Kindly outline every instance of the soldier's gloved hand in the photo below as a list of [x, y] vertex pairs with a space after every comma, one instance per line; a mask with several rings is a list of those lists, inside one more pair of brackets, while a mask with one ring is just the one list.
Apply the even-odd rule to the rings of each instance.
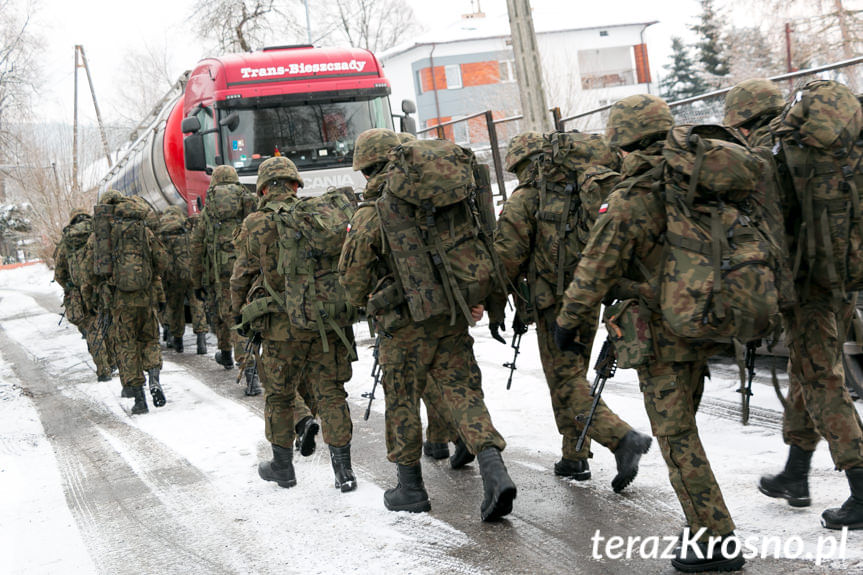
[[158, 310], [159, 314], [164, 314], [166, 309], [166, 302], [160, 301], [158, 304]]
[[516, 313], [513, 319], [512, 326], [515, 335], [522, 335], [528, 332], [528, 326], [523, 322], [519, 314]]
[[196, 298], [203, 302], [204, 301], [206, 296], [206, 292], [204, 288], [197, 288], [194, 290], [194, 294]]
[[250, 334], [250, 330], [248, 324], [242, 324], [242, 315], [237, 315], [233, 316], [233, 320], [234, 326], [237, 326], [236, 330], [239, 335], [244, 338], [248, 338]]
[[502, 322], [497, 322], [491, 323], [489, 325], [490, 332], [493, 338], [498, 341], [505, 344], [506, 342], [502, 335], [500, 333], [501, 331], [505, 331], [505, 324]]
[[556, 346], [562, 351], [568, 351], [576, 353], [580, 355], [585, 355], [587, 349], [586, 345], [578, 341], [579, 333], [579, 329], [569, 329], [561, 327], [555, 322], [553, 325], [553, 339]]
[[262, 336], [260, 332], [252, 332], [252, 341], [253, 345], [257, 346], [260, 345], [260, 344], [262, 340]]

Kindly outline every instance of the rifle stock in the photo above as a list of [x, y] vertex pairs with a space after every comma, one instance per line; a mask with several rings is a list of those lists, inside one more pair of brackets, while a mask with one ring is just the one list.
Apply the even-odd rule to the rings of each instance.
[[575, 447], [576, 451], [580, 451], [586, 438], [607, 380], [613, 377], [616, 371], [617, 361], [612, 341], [607, 338], [603, 343], [601, 350], [594, 367], [596, 374], [590, 393], [593, 398], [592, 404], [584, 425]]
[[375, 397], [375, 392], [381, 378], [382, 369], [379, 361], [380, 335], [377, 335], [375, 341], [373, 352], [374, 361], [371, 372], [371, 376], [373, 379], [373, 386], [370, 392], [366, 392], [361, 395], [364, 398], [370, 399], [364, 414], [364, 420], [368, 420], [370, 416], [371, 407]]

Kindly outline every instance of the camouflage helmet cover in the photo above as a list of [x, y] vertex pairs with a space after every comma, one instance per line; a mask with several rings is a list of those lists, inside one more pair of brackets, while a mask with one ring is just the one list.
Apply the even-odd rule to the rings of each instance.
[[84, 208], [75, 208], [70, 214], [69, 223], [70, 225], [76, 223], [76, 219], [78, 221], [85, 218], [92, 218], [92, 215], [90, 211]]
[[402, 143], [398, 135], [392, 130], [380, 128], [372, 128], [361, 133], [355, 141], [352, 166], [355, 171], [359, 171], [378, 163], [388, 161], [387, 154], [394, 148], [398, 146]]
[[505, 170], [514, 174], [517, 165], [524, 160], [537, 153], [542, 152], [544, 141], [542, 133], [533, 131], [527, 131], [516, 135], [510, 140], [505, 159]]
[[774, 83], [766, 79], [749, 79], [736, 84], [725, 96], [725, 107], [724, 124], [731, 127], [739, 127], [748, 121], [768, 113], [778, 114], [785, 107], [785, 100], [781, 91]]
[[115, 204], [121, 199], [125, 197], [122, 193], [118, 191], [113, 189], [109, 189], [102, 193], [99, 199], [99, 204]]
[[294, 163], [289, 159], [283, 156], [276, 156], [268, 159], [259, 165], [256, 187], [256, 193], [261, 194], [263, 188], [274, 180], [281, 179], [296, 181], [300, 187], [305, 186]]
[[210, 185], [224, 184], [229, 183], [240, 183], [238, 175], [235, 169], [229, 165], [218, 165], [213, 171], [211, 178]]
[[673, 126], [674, 122], [670, 109], [666, 102], [657, 96], [646, 94], [637, 94], [622, 99], [613, 104], [610, 110], [606, 128], [606, 137], [609, 144], [614, 147], [624, 147], [637, 142], [643, 138], [660, 133], [665, 133]]
[[397, 135], [401, 144], [409, 142], [416, 141], [417, 137], [411, 133], [405, 132], [399, 132]]

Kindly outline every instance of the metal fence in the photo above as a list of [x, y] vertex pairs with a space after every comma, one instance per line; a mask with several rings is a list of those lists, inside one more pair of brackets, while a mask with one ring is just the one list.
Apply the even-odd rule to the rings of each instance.
[[[502, 162], [510, 138], [519, 132], [522, 115], [495, 119], [491, 111], [487, 110], [418, 130], [418, 134], [433, 137], [453, 139], [452, 126], [464, 122], [477, 124], [478, 119], [483, 118], [488, 137], [488, 144], [472, 147], [479, 160], [489, 165], [493, 183], [497, 188], [497, 193], [504, 201], [507, 197], [506, 182], [515, 180], [515, 176], [504, 171]], [[857, 94], [863, 89], [863, 56], [827, 65], [776, 76], [769, 79], [781, 85], [789, 96], [806, 83], [817, 78], [835, 80], [846, 84]], [[731, 86], [682, 100], [669, 103], [676, 123], [722, 123], [724, 115], [724, 99]], [[609, 104], [566, 117], [561, 116], [559, 108], [550, 109], [556, 131], [604, 132], [608, 111], [613, 104]]]

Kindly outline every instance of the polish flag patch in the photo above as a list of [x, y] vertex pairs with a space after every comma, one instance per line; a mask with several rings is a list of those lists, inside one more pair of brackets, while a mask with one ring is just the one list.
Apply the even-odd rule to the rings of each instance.
[[346, 228], [347, 233], [350, 233], [352, 228], [351, 224], [349, 222]]
[[603, 214], [607, 212], [608, 208], [608, 203], [603, 203], [600, 207], [598, 212], [599, 214]]

